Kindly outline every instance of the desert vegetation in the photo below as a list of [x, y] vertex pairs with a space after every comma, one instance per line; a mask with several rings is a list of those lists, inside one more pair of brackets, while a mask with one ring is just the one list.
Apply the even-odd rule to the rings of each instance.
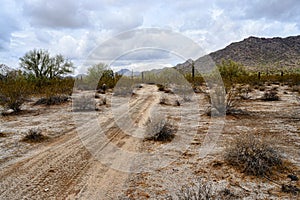
[[[75, 116], [82, 123], [91, 120], [93, 110], [96, 114], [109, 142], [118, 147], [147, 152], [154, 152], [158, 149], [166, 149], [165, 155], [176, 158], [171, 164], [151, 172], [143, 172], [136, 174], [131, 174], [127, 181], [128, 187], [123, 190], [126, 197], [139, 198], [143, 196], [148, 198], [175, 199], [231, 199], [254, 198], [261, 199], [269, 197], [291, 195], [292, 199], [299, 197], [299, 159], [294, 157], [299, 139], [298, 113], [300, 78], [300, 74], [293, 71], [266, 73], [248, 70], [242, 64], [229, 60], [223, 60], [212, 71], [200, 75], [193, 71], [181, 74], [178, 70], [165, 69], [160, 73], [145, 72], [142, 76], [123, 76], [113, 72], [104, 62], [89, 66], [86, 76], [80, 77], [68, 76], [74, 68], [73, 64], [61, 55], [52, 56], [45, 50], [32, 50], [20, 58], [21, 70], [12, 70], [0, 76], [0, 104], [4, 110], [2, 112], [5, 130], [0, 129], [0, 139], [10, 144], [0, 148], [8, 146], [21, 155], [19, 149], [26, 151], [39, 145], [54, 145], [52, 158], [60, 157], [50, 164], [58, 167], [54, 170], [51, 166], [49, 178], [65, 163], [75, 170], [64, 171], [67, 176], [76, 177], [87, 164], [91, 155], [81, 148], [77, 133], [72, 131], [77, 128], [71, 118]], [[202, 160], [197, 155], [209, 127], [216, 120], [226, 121], [216, 149]], [[83, 128], [86, 135], [81, 138], [83, 143], [85, 139], [92, 137], [97, 149], [106, 148], [107, 143], [100, 148], [99, 135], [90, 125]], [[145, 131], [141, 140], [131, 140], [127, 134], [141, 129]], [[184, 151], [179, 150], [176, 142], [189, 136], [190, 132], [196, 134], [186, 142]], [[131, 118], [134, 129], [122, 129], [119, 123]], [[220, 74], [223, 85], [208, 84], [205, 80], [216, 80]], [[49, 152], [44, 152], [43, 156], [38, 159], [45, 163]], [[121, 109], [120, 113], [113, 113], [110, 106], [117, 106], [113, 109]], [[56, 180], [55, 186], [57, 191], [63, 184]], [[114, 172], [103, 170], [108, 176], [115, 176]], [[122, 110], [128, 102], [129, 113]], [[149, 112], [154, 108], [161, 110], [153, 113]], [[109, 187], [102, 178], [101, 182], [105, 187]], [[112, 105], [111, 97], [115, 99], [116, 105]], [[52, 140], [52, 137], [61, 137], [61, 140]], [[171, 150], [165, 148], [173, 145], [176, 146]], [[77, 170], [77, 163], [84, 162]], [[20, 143], [21, 148], [11, 144]], [[7, 156], [0, 161], [13, 158]], [[76, 157], [78, 162], [70, 160]], [[70, 136], [75, 139], [68, 141]], [[131, 124], [124, 124], [125, 128]], [[77, 156], [72, 155], [73, 150]], [[51, 114], [51, 120], [47, 119]]]

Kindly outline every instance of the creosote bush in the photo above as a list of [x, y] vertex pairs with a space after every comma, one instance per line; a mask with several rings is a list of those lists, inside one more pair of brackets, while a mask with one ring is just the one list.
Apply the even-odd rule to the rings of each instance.
[[5, 80], [0, 81], [0, 105], [7, 109], [11, 109], [15, 112], [17, 112], [21, 110], [21, 106], [30, 95], [31, 87], [31, 86], [22, 75], [18, 75], [15, 77], [11, 77]]
[[266, 176], [270, 175], [275, 167], [280, 167], [283, 165], [282, 156], [279, 150], [275, 145], [275, 141], [270, 138], [260, 137], [256, 135], [250, 134], [246, 134], [244, 135], [239, 135], [229, 144], [225, 151], [225, 156], [224, 154], [225, 159], [229, 164], [238, 168], [243, 172], [250, 175], [259, 176]]
[[145, 135], [145, 139], [148, 140], [160, 141], [164, 142], [168, 142], [172, 140], [175, 136], [174, 131], [175, 133], [175, 130], [174, 126], [170, 121], [165, 119], [161, 117], [154, 117], [153, 119], [149, 119], [148, 121], [146, 130]]
[[44, 141], [48, 139], [48, 137], [43, 135], [41, 132], [41, 130], [37, 129], [30, 129], [29, 131], [22, 140], [24, 142], [31, 142], [35, 143], [36, 142], [40, 142]]

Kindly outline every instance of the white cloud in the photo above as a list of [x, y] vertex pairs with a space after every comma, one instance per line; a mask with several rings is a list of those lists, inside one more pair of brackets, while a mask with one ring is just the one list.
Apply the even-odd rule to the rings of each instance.
[[[300, 1], [296, 0], [281, 1], [277, 0], [266, 1], [226, 0], [209, 1], [201, 0], [179, 1], [165, 1], [151, 0], [137, 1], [98, 0], [88, 1], [80, 0], [76, 1], [68, 0], [61, 1], [57, 0], [50, 1], [44, 0], [26, 0], [22, 2], [14, 0], [0, 0], [1, 5], [0, 10], [0, 61], [14, 66], [18, 66], [18, 58], [23, 56], [26, 52], [35, 48], [42, 48], [47, 49], [53, 54], [60, 53], [74, 61], [76, 65], [81, 65], [84, 60], [89, 57], [89, 53], [98, 48], [101, 53], [110, 59], [123, 53], [138, 48], [142, 45], [162, 48], [163, 49], [174, 49], [179, 52], [183, 51], [188, 55], [197, 57], [224, 47], [234, 41], [238, 41], [250, 36], [273, 37], [279, 36], [283, 37], [300, 34]], [[153, 33], [149, 35], [123, 34], [121, 38], [115, 38], [120, 32], [143, 27], [153, 27], [167, 29], [177, 32], [190, 38], [202, 47], [204, 51], [198, 52], [192, 47], [183, 49], [185, 41], [161, 32], [157, 34]], [[171, 63], [175, 60], [168, 60], [172, 55], [150, 51], [124, 57], [128, 60], [126, 64], [132, 66], [137, 62], [156, 60], [160, 61], [164, 59]], [[99, 48], [108, 38], [113, 38], [103, 49]]]

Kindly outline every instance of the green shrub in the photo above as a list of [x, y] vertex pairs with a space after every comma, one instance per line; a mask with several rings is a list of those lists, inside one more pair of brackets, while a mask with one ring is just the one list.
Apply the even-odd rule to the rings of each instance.
[[21, 106], [30, 95], [32, 92], [32, 85], [30, 85], [22, 75], [19, 75], [15, 77], [10, 77], [4, 80], [0, 81], [0, 105], [7, 109], [11, 109], [17, 112], [21, 110]]

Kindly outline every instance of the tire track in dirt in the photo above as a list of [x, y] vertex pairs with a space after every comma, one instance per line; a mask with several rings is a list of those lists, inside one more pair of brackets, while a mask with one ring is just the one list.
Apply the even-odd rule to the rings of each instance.
[[[104, 199], [116, 197], [123, 187], [123, 184], [130, 173], [117, 171], [99, 162], [97, 159], [93, 158], [91, 154], [82, 143], [83, 140], [94, 145], [97, 151], [100, 145], [104, 148], [111, 143], [128, 150], [134, 150], [138, 149], [139, 142], [136, 138], [130, 137], [117, 127], [113, 117], [109, 117], [104, 121], [100, 121], [101, 127], [105, 127], [104, 132], [108, 139], [108, 144], [98, 144], [95, 140], [96, 134], [100, 130], [95, 130], [91, 123], [85, 124], [80, 128], [86, 131], [85, 137], [78, 137], [75, 130], [50, 143], [40, 149], [35, 150], [29, 157], [8, 165], [1, 168], [0, 175], [0, 199], [63, 199], [75, 197], [81, 199]], [[130, 111], [133, 111], [132, 116], [137, 123], [142, 115], [154, 105], [157, 101], [159, 96], [152, 93], [156, 90], [156, 86], [146, 86], [142, 95], [130, 102]], [[121, 160], [111, 160], [111, 166], [115, 167], [127, 161], [126, 157]]]
[[[80, 192], [76, 197], [82, 199], [116, 199], [120, 193], [126, 186], [123, 185], [127, 179], [130, 174], [131, 163], [126, 163], [131, 159], [125, 156], [119, 156], [113, 157], [113, 156], [109, 159], [110, 163], [105, 164], [107, 165], [105, 172], [99, 167], [100, 163], [95, 164], [89, 171], [89, 173], [86, 178], [85, 184]], [[123, 115], [116, 119], [110, 124], [106, 124], [107, 129], [104, 132], [108, 139], [108, 142], [104, 144], [100, 143], [100, 148], [98, 148], [96, 154], [103, 150], [107, 145], [112, 144], [122, 149], [122, 150], [126, 155], [126, 151], [134, 152], [138, 152], [140, 143], [141, 140], [133, 137], [128, 136], [126, 133], [116, 126], [115, 121], [120, 120], [122, 121], [125, 115]], [[155, 93], [156, 87], [149, 87], [145, 89], [148, 92], [142, 94], [138, 96], [139, 97], [130, 103], [129, 114], [131, 111], [131, 117], [134, 122], [138, 122], [141, 118], [140, 116], [150, 110], [154, 105], [158, 103], [159, 95], [158, 93]], [[115, 170], [123, 167], [121, 165], [128, 165], [128, 172]], [[70, 199], [75, 197], [71, 195]], [[113, 154], [116, 152], [111, 152], [109, 153]], [[98, 146], [95, 144], [94, 148]]]

